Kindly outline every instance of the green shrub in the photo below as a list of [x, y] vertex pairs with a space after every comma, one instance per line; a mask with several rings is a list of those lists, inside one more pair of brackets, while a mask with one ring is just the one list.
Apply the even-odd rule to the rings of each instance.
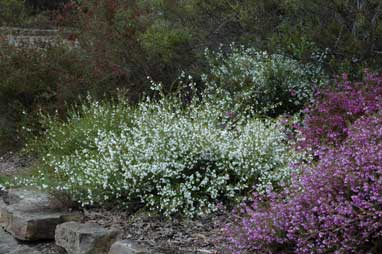
[[280, 54], [269, 54], [265, 52], [258, 51], [252, 48], [238, 47], [232, 44], [227, 54], [222, 48], [215, 52], [207, 51], [206, 56], [207, 56], [210, 68], [209, 72], [205, 78], [210, 82], [214, 82], [219, 87], [229, 91], [238, 103], [244, 106], [248, 106], [256, 113], [265, 114], [273, 116], [283, 114], [292, 114], [297, 112], [312, 100], [315, 89], [325, 83], [327, 79], [320, 68], [319, 60], [316, 65], [310, 64], [304, 64]]
[[1, 26], [12, 25], [17, 25], [27, 16], [27, 12], [24, 5], [24, 1], [20, 0], [3, 0], [1, 1], [0, 2], [0, 24]]
[[382, 2], [377, 0], [365, 1], [333, 1], [327, 0], [318, 2], [314, 0], [305, 1], [300, 0], [298, 1], [286, 1], [284, 5], [290, 20], [284, 19], [280, 26], [280, 31], [284, 34], [279, 37], [279, 42], [284, 41], [284, 46], [287, 46], [295, 38], [307, 38], [314, 43], [320, 48], [328, 50], [330, 56], [327, 60], [327, 67], [329, 71], [338, 73], [356, 71], [361, 74], [364, 68], [369, 67], [377, 70], [380, 69], [381, 59], [378, 55], [382, 47], [381, 41], [382, 35], [382, 17], [379, 10], [382, 8]]
[[226, 204], [239, 200], [255, 186], [260, 190], [276, 185], [279, 181], [288, 179], [290, 171], [289, 163], [297, 161], [297, 156], [290, 151], [284, 134], [279, 124], [272, 120], [250, 119], [233, 111], [229, 100], [216, 99], [228, 96], [223, 92], [219, 95], [207, 94], [201, 98], [195, 97], [185, 106], [182, 97], [161, 97], [157, 102], [149, 98], [133, 107], [122, 101], [115, 104], [92, 102], [71, 113], [67, 122], [60, 122], [50, 118], [46, 119], [47, 130], [41, 139], [29, 146], [41, 153], [45, 167], [35, 179], [27, 179], [25, 183], [37, 183], [40, 187], [67, 192], [74, 199], [85, 205], [101, 204], [107, 202], [119, 202], [128, 205], [136, 202], [144, 204], [150, 209], [162, 212], [166, 215], [178, 213], [190, 216], [215, 211], [218, 203], [222, 202]]
[[[41, 108], [46, 112], [59, 111], [61, 117], [65, 117], [66, 104], [71, 104], [79, 95], [94, 91], [97, 97], [104, 93], [113, 94], [116, 87], [122, 87], [129, 90], [128, 96], [131, 101], [137, 101], [150, 86], [146, 76], [151, 76], [157, 80], [167, 81], [170, 85], [180, 71], [183, 65], [176, 62], [183, 59], [180, 48], [184, 50], [187, 45], [188, 34], [179, 29], [171, 30], [168, 26], [164, 30], [160, 25], [156, 26], [148, 13], [134, 4], [115, 0], [106, 1], [97, 0], [93, 1], [85, 1], [79, 6], [73, 3], [66, 5], [60, 14], [59, 19], [60, 25], [77, 25], [69, 38], [78, 41], [81, 47], [73, 48], [62, 45], [47, 47], [43, 50], [35, 48], [17, 48], [6, 45], [1, 45], [0, 52], [0, 98], [0, 113], [7, 123], [3, 125], [0, 120], [1, 129], [0, 139], [12, 143], [18, 138], [16, 132], [21, 125], [26, 125], [38, 132], [33, 113]], [[187, 58], [183, 63], [191, 64], [193, 58]], [[69, 17], [71, 22], [64, 19]], [[24, 110], [27, 114], [21, 114]]]
[[56, 22], [55, 20], [57, 15], [60, 11], [58, 10], [51, 10], [52, 8], [62, 6], [64, 2], [68, 2], [69, 1], [36, 0], [38, 1], [22, 0], [2, 0], [0, 3], [0, 26], [9, 27], [29, 27], [37, 29], [41, 29], [50, 28], [54, 27]]
[[[89, 55], [91, 60], [97, 67], [102, 79], [128, 90], [130, 99], [137, 99], [145, 92], [149, 91], [150, 84], [145, 77], [149, 76], [166, 84], [172, 84], [182, 70], [188, 70], [194, 63], [195, 57], [190, 42], [191, 36], [184, 27], [172, 26], [172, 23], [162, 19], [157, 12], [140, 5], [139, 1], [95, 0], [93, 1], [83, 1], [80, 6], [78, 14], [78, 39], [81, 46]], [[113, 73], [118, 75], [109, 75]]]
[[151, 7], [161, 13], [161, 17], [178, 27], [183, 27], [192, 32], [196, 48], [217, 48], [220, 43], [226, 44], [233, 42], [255, 47], [273, 53], [280, 51], [287, 53], [292, 56], [308, 62], [315, 62], [310, 57], [317, 49], [322, 52], [327, 51], [328, 57], [325, 62], [325, 69], [333, 75], [337, 73], [347, 72], [354, 73], [362, 71], [366, 67], [380, 69], [382, 60], [380, 56], [382, 49], [382, 16], [380, 12], [382, 4], [379, 0], [364, 1], [330, 0], [319, 1], [315, 0], [241, 0], [227, 1], [213, 0], [207, 1], [201, 0], [183, 1], [163, 0], [161, 1], [142, 1], [148, 3], [154, 2]]
[[184, 51], [190, 48], [189, 43], [191, 39], [191, 35], [189, 31], [188, 31], [183, 28], [173, 28], [171, 23], [160, 22], [158, 19], [157, 22], [153, 24], [140, 36], [140, 40], [143, 47], [146, 51], [150, 58], [150, 59], [155, 60], [155, 58], [162, 59], [163, 63], [168, 64], [174, 61], [185, 61], [183, 58]]
[[66, 105], [78, 99], [79, 94], [85, 94], [90, 91], [95, 91], [99, 83], [93, 78], [92, 71], [92, 67], [88, 62], [85, 54], [78, 48], [70, 48], [64, 45], [59, 45], [43, 49], [35, 48], [26, 48], [22, 47], [18, 48], [6, 45], [0, 46], [0, 114], [6, 123], [2, 127], [2, 131], [1, 142], [14, 142], [19, 141], [19, 131], [21, 126], [25, 125], [36, 130], [36, 113], [41, 110], [47, 113], [53, 113], [57, 110], [61, 117], [65, 116]]

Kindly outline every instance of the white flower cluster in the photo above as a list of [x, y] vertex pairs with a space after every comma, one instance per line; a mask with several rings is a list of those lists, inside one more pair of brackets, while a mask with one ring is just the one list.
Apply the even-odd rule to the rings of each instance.
[[217, 86], [228, 90], [235, 94], [237, 101], [251, 105], [255, 113], [270, 114], [294, 113], [303, 107], [306, 103], [311, 101], [316, 88], [325, 84], [327, 80], [319, 64], [315, 66], [311, 64], [303, 64], [295, 60], [280, 54], [269, 54], [264, 51], [258, 51], [253, 48], [248, 48], [231, 44], [229, 50], [224, 50], [221, 48], [214, 53], [207, 49], [205, 53], [210, 65], [210, 70], [205, 77], [211, 82], [215, 82]]
[[69, 122], [55, 127], [45, 134], [50, 152], [43, 159], [51, 170], [43, 171], [38, 178], [40, 185], [46, 184], [53, 188], [67, 192], [84, 205], [120, 200], [127, 202], [142, 202], [151, 209], [163, 212], [166, 215], [181, 213], [187, 216], [192, 216], [216, 210], [218, 203], [236, 199], [254, 188], [264, 189], [288, 177], [290, 173], [289, 165], [298, 158], [289, 148], [281, 127], [273, 120], [250, 119], [235, 112], [227, 111], [230, 104], [230, 98], [216, 100], [210, 93], [203, 98], [194, 98], [186, 107], [180, 97], [165, 97], [154, 102], [149, 99], [134, 107], [121, 102], [115, 106], [95, 103], [83, 107], [80, 113], [72, 115]]

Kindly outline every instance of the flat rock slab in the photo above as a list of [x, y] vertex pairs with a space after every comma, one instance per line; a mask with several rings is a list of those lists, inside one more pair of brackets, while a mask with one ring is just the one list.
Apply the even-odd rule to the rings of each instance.
[[83, 215], [78, 212], [69, 212], [62, 203], [56, 201], [47, 194], [36, 191], [22, 190], [10, 190], [0, 201], [0, 222], [4, 229], [13, 235], [17, 239], [25, 241], [50, 240], [54, 239], [56, 225], [69, 221], [80, 221]]
[[97, 224], [92, 223], [88, 223], [84, 224], [76, 222], [67, 222], [57, 226], [55, 235], [56, 245], [62, 247], [70, 254], [107, 254], [112, 244], [120, 239], [120, 231], [113, 229], [108, 230]]
[[5, 230], [9, 232], [16, 238], [20, 240], [28, 241], [49, 240], [53, 240], [54, 238], [56, 226], [69, 220], [80, 220], [81, 218], [79, 214], [75, 219], [75, 215], [68, 215], [60, 213], [49, 213], [45, 212], [37, 213], [39, 212], [31, 213], [21, 211], [15, 210], [7, 210], [7, 220], [5, 224]]
[[40, 211], [44, 209], [51, 210], [62, 210], [69, 207], [67, 205], [59, 201], [47, 193], [35, 190], [19, 189], [10, 189], [3, 197], [3, 201], [8, 205], [22, 205], [30, 211], [36, 209]]
[[5, 230], [0, 229], [0, 254], [42, 254], [42, 253], [36, 250], [17, 241], [9, 234], [4, 231]]
[[108, 254], [149, 254], [151, 253], [145, 246], [134, 241], [128, 240], [124, 240], [122, 241], [118, 241], [116, 242], [112, 245]]
[[10, 205], [16, 204], [22, 202], [34, 203], [41, 204], [47, 204], [49, 201], [49, 195], [46, 193], [40, 192], [35, 190], [17, 189], [10, 189], [4, 196], [4, 202]]

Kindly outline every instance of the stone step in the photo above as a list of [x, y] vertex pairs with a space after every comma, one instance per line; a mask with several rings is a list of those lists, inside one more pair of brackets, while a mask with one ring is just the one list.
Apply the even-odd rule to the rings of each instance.
[[76, 31], [72, 29], [59, 29], [61, 30], [55, 29], [44, 29], [28, 28], [8, 27], [0, 27], [0, 34], [5, 35], [16, 35], [37, 36], [55, 36], [59, 33], [66, 35], [76, 33]]
[[48, 46], [54, 46], [60, 43], [63, 43], [71, 47], [78, 47], [78, 41], [75, 39], [77, 32], [73, 30], [67, 29], [62, 30], [54, 29], [36, 29], [20, 28], [4, 27], [0, 27], [0, 42], [3, 43], [18, 47], [37, 48], [44, 48]]
[[68, 222], [57, 226], [56, 231], [56, 235], [55, 240], [57, 245], [64, 248], [69, 254], [107, 254], [112, 244], [120, 239], [121, 232], [116, 229], [106, 229], [99, 225], [92, 223], [88, 223]]
[[16, 240], [9, 234], [2, 229], [0, 229], [0, 254], [44, 254], [39, 251], [34, 249], [33, 248], [21, 243]]
[[20, 28], [4, 27], [0, 27], [0, 34], [11, 35], [21, 35], [38, 36], [55, 35], [59, 32], [58, 29], [38, 29]]
[[19, 47], [39, 47], [52, 46], [56, 45], [60, 41], [57, 37], [51, 36], [8, 36], [5, 38], [5, 42], [12, 46]]
[[[49, 194], [39, 191], [35, 190], [19, 189], [10, 189], [9, 191], [5, 193], [2, 197], [3, 202], [7, 204], [8, 205], [22, 204], [26, 204], [32, 206], [36, 206], [36, 205], [40, 207], [52, 208], [53, 205], [51, 203], [52, 199], [51, 199]], [[58, 208], [62, 208], [61, 204]], [[57, 201], [55, 206], [57, 207]]]
[[2, 227], [16, 238], [20, 240], [27, 241], [50, 240], [54, 239], [55, 231], [57, 225], [68, 221], [80, 221], [83, 215], [79, 212], [72, 212], [62, 203], [57, 201], [52, 197], [45, 193], [37, 191], [25, 190], [10, 190], [7, 194], [3, 196], [3, 201], [0, 200], [0, 223]]
[[53, 197], [46, 193], [34, 190], [20, 189], [9, 190], [9, 191], [1, 196], [0, 201], [0, 224], [4, 229], [0, 228], [0, 254], [47, 254], [36, 249], [37, 247], [34, 241], [48, 240], [55, 240], [56, 245], [66, 250], [68, 254], [148, 254], [152, 253], [143, 244], [128, 240], [121, 241], [121, 231], [114, 229], [107, 229], [95, 223], [79, 223], [82, 219], [82, 214], [78, 212], [73, 212], [68, 209], [68, 205], [58, 201]]

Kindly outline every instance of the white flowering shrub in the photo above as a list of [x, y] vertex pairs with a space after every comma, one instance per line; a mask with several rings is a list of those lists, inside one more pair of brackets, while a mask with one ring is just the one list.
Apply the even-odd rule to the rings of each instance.
[[41, 143], [35, 147], [44, 153], [43, 158], [46, 169], [29, 182], [48, 189], [64, 191], [84, 205], [100, 204], [111, 201], [128, 204], [140, 201], [149, 208], [169, 215], [175, 213], [192, 216], [214, 211], [220, 202], [238, 201], [255, 187], [262, 191], [288, 178], [291, 170], [289, 165], [299, 159], [288, 147], [287, 140], [280, 125], [274, 120], [248, 118], [233, 111], [231, 100], [222, 93], [213, 95], [207, 94], [201, 97], [194, 96], [186, 106], [181, 97], [163, 97], [153, 102], [149, 97], [137, 106], [131, 106], [121, 101], [115, 104], [102, 104], [95, 102], [84, 104], [78, 112], [72, 114], [67, 122], [60, 123], [53, 119], [46, 119], [50, 127], [46, 132]]
[[307, 102], [311, 102], [315, 89], [328, 81], [319, 65], [323, 59], [324, 55], [314, 56], [317, 60], [317, 66], [310, 64], [303, 64], [295, 60], [280, 54], [271, 54], [251, 48], [239, 47], [232, 44], [228, 50], [220, 49], [214, 52], [206, 49], [205, 54], [209, 63], [210, 70], [205, 77], [209, 82], [215, 83], [217, 87], [223, 88], [230, 92], [235, 96], [235, 100], [244, 106], [249, 106], [254, 113], [274, 116], [286, 113], [292, 114], [297, 112], [303, 108]]

